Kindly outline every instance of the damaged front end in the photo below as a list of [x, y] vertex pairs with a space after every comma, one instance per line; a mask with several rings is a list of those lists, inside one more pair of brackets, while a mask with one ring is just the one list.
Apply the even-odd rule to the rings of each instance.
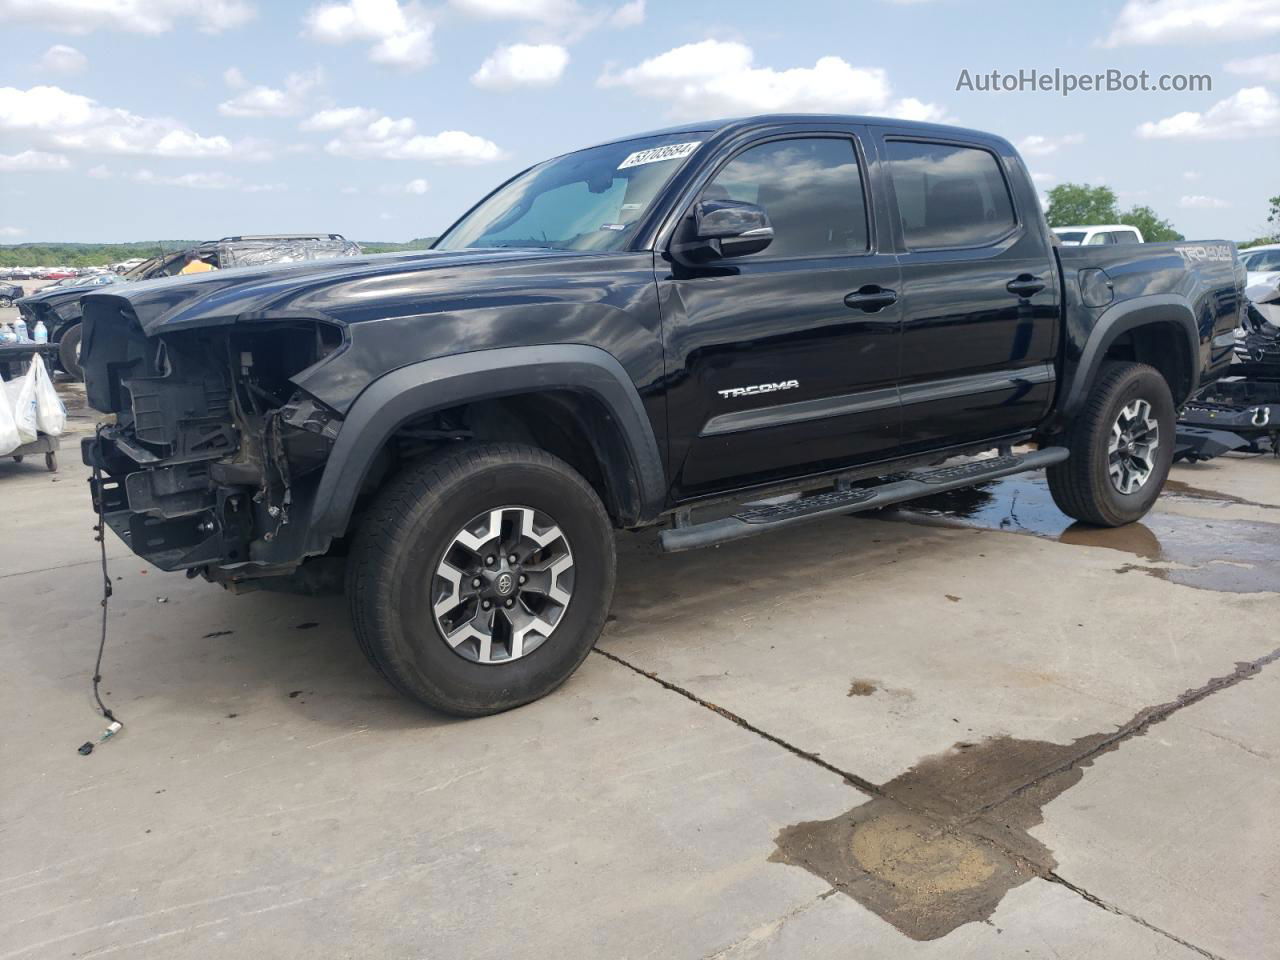
[[95, 507], [134, 552], [163, 570], [187, 570], [226, 584], [292, 573], [305, 558], [306, 532], [319, 478], [342, 422], [338, 414], [298, 389], [290, 379], [324, 360], [344, 344], [342, 327], [317, 320], [278, 320], [208, 326], [146, 336], [127, 300], [104, 296], [85, 301], [81, 355], [89, 404], [116, 419], [82, 444], [83, 461], [102, 472], [92, 489]]

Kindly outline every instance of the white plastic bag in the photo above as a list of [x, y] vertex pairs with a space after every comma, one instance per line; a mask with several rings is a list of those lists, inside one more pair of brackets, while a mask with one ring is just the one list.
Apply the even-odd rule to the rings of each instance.
[[9, 397], [9, 393], [7, 389], [0, 388], [0, 456], [7, 455], [19, 446], [21, 442]]
[[64, 432], [67, 418], [65, 407], [57, 392], [40, 356], [36, 355], [33, 359], [27, 375], [34, 375], [34, 387], [36, 406], [37, 426], [40, 431], [51, 436], [59, 436]]
[[34, 441], [37, 436], [37, 425], [35, 391], [35, 379], [30, 368], [23, 377], [9, 381], [4, 385], [7, 392], [20, 442], [25, 444]]

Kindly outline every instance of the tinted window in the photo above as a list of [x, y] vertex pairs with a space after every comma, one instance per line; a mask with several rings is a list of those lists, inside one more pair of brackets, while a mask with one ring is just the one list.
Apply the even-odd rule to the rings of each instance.
[[996, 158], [985, 150], [926, 143], [890, 141], [886, 144], [890, 170], [907, 247], [916, 248], [975, 246], [992, 242], [1009, 232], [1015, 223], [1012, 203]]
[[1131, 231], [1114, 231], [1111, 235], [1114, 243], [1121, 244], [1135, 244], [1139, 243], [1138, 236]]
[[703, 190], [701, 198], [740, 200], [758, 204], [766, 210], [775, 232], [775, 240], [761, 255], [775, 258], [826, 256], [864, 252], [868, 247], [868, 232], [860, 172], [852, 142], [845, 139], [809, 138], [769, 142], [746, 150], [728, 163]]
[[1077, 245], [1081, 243], [1085, 237], [1085, 233], [1080, 231], [1058, 233], [1058, 236], [1064, 244], [1073, 244]]
[[1111, 235], [1106, 232], [1099, 232], [1092, 235], [1088, 241], [1088, 245], [1105, 245], [1113, 242]]
[[1280, 270], [1280, 250], [1271, 250], [1269, 251], [1260, 251], [1243, 256], [1242, 261], [1245, 265], [1247, 270], [1257, 272]]

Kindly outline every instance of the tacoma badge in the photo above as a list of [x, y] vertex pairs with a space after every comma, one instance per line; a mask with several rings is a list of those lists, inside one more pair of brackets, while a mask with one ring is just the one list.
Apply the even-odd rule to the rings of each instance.
[[726, 389], [717, 391], [723, 398], [737, 398], [794, 389], [799, 388], [798, 380], [788, 380], [783, 382], [759, 384], [747, 387]]

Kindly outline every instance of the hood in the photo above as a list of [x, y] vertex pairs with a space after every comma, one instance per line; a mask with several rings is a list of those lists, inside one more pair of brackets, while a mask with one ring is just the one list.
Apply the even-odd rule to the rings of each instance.
[[582, 253], [534, 248], [488, 248], [453, 251], [417, 251], [234, 268], [111, 286], [80, 294], [86, 302], [131, 310], [148, 336], [187, 329], [292, 317], [317, 319], [344, 324], [384, 318], [397, 300], [421, 308], [423, 299], [500, 265], [580, 257]]

